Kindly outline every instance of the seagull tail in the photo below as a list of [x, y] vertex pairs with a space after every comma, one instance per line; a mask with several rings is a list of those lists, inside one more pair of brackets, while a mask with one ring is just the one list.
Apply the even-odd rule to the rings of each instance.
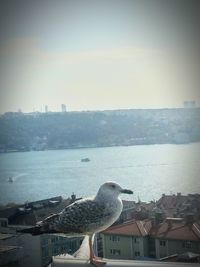
[[24, 233], [25, 235], [25, 233], [29, 234], [27, 233], [34, 235], [40, 235], [44, 233], [41, 228], [43, 227], [39, 226], [36, 225], [36, 226], [28, 228], [24, 228], [24, 229], [17, 230], [18, 233]]

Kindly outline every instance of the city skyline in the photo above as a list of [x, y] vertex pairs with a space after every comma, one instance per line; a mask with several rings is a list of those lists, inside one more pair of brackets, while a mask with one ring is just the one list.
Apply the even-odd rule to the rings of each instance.
[[200, 36], [199, 28], [200, 20], [199, 16], [200, 6], [199, 1], [182, 1], [178, 0], [171, 2], [154, 0], [148, 1], [103, 1], [69, 1], [50, 2], [46, 0], [42, 2], [29, 2], [23, 1], [2, 1], [1, 10], [0, 49], [0, 113], [21, 110], [25, 112], [39, 111], [46, 105], [53, 111], [60, 110], [61, 103], [66, 103], [68, 111], [101, 110], [143, 108], [175, 108], [182, 107], [184, 101], [195, 101], [198, 107], [200, 103], [200, 94], [199, 90], [200, 78], [199, 72], [200, 68], [199, 50]]
[[[20, 108], [18, 108], [18, 110], [13, 111], [9, 111], [9, 110], [3, 113], [15, 112], [22, 113], [32, 113], [37, 112], [42, 113], [67, 112], [76, 112], [74, 111], [80, 112], [89, 111], [93, 112], [98, 111], [106, 111], [106, 109], [86, 110], [71, 110], [65, 105], [67, 104], [60, 104], [60, 106], [57, 106], [52, 110], [50, 106], [46, 104], [44, 105], [43, 105], [38, 109], [34, 109], [34, 107], [31, 111], [25, 112]], [[154, 107], [150, 108], [146, 107], [134, 108], [135, 107], [130, 108], [118, 109], [107, 109], [108, 111], [123, 110], [146, 109], [150, 109], [148, 110], [155, 109], [176, 109], [183, 108], [187, 109], [196, 108], [200, 108], [200, 106], [193, 100], [185, 100], [180, 107]]]

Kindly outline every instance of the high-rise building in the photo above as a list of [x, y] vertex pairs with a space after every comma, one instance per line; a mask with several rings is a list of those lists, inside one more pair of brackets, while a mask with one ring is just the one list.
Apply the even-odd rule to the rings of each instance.
[[61, 112], [66, 112], [66, 105], [65, 104], [61, 104]]
[[49, 106], [45, 105], [45, 110], [46, 114], [48, 111], [48, 107]]

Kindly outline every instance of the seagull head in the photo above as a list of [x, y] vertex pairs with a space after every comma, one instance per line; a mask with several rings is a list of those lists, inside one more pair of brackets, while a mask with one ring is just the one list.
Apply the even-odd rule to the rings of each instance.
[[105, 196], [110, 196], [117, 197], [122, 193], [129, 194], [133, 194], [133, 190], [132, 192], [131, 190], [122, 188], [118, 183], [114, 182], [107, 182], [100, 186], [97, 196], [98, 195]]

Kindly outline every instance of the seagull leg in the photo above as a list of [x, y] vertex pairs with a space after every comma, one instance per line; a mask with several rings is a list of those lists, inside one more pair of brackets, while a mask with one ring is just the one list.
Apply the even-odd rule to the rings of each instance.
[[93, 246], [93, 241], [92, 243], [94, 235], [91, 236], [89, 236], [89, 240], [90, 256], [90, 263], [94, 265], [95, 266], [99, 267], [107, 263], [106, 262], [106, 261], [101, 258], [96, 256], [94, 253]]

